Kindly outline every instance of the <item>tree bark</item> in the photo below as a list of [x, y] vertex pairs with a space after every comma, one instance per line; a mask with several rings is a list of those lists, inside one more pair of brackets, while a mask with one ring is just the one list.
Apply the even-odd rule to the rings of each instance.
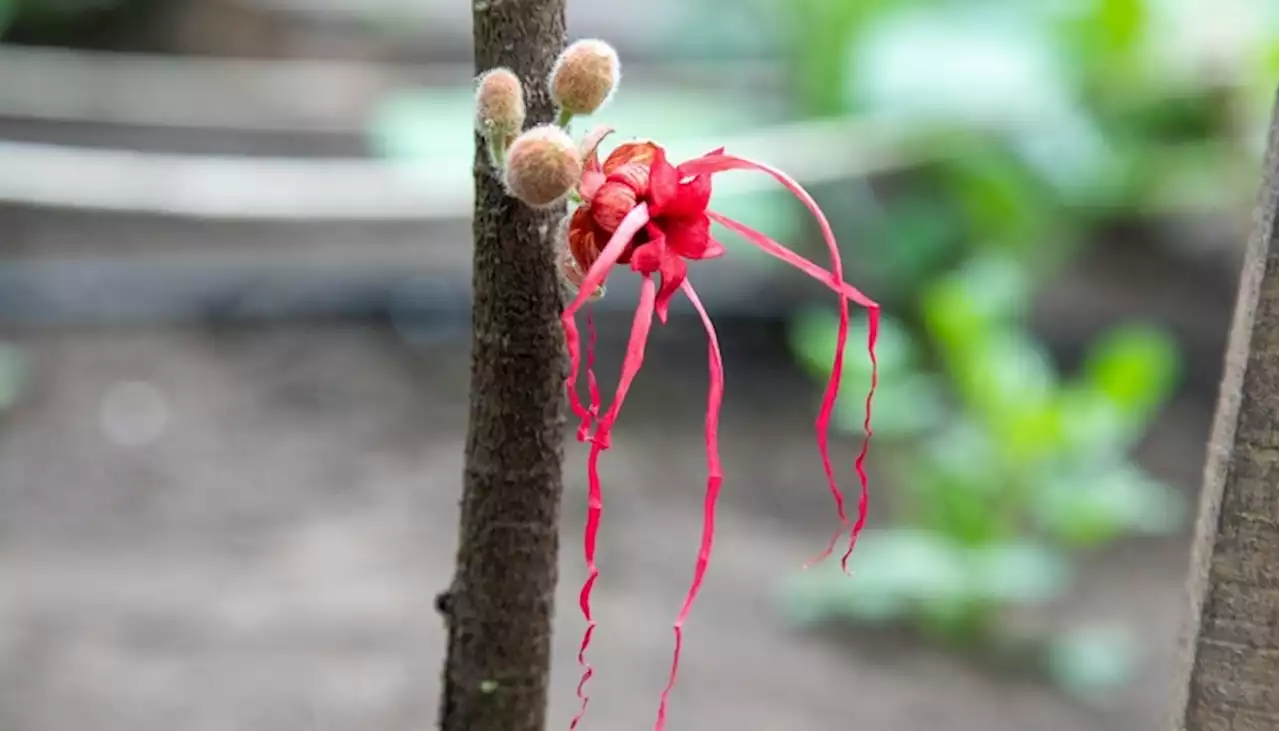
[[[541, 731], [545, 725], [550, 666], [553, 595], [557, 577], [559, 510], [562, 490], [564, 373], [563, 337], [559, 322], [562, 300], [551, 238], [563, 210], [535, 211], [506, 196], [494, 171], [490, 169], [483, 139], [476, 135], [472, 361], [470, 409], [456, 573], [452, 585], [439, 601], [449, 631], [439, 722], [441, 731]], [[511, 68], [524, 82], [530, 124], [551, 121], [554, 110], [545, 85], [555, 59], [565, 43], [564, 0], [473, 0], [474, 50], [477, 73], [499, 66]]]
[[1273, 731], [1277, 726], [1277, 506], [1277, 172], [1276, 113], [1274, 109], [1254, 232], [1248, 245], [1208, 457], [1190, 577], [1192, 608], [1171, 727], [1180, 731]]

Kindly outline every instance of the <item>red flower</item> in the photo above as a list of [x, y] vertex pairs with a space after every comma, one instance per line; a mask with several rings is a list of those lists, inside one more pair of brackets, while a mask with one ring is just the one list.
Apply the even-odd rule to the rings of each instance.
[[[561, 315], [571, 364], [566, 383], [573, 412], [581, 419], [577, 438], [592, 443], [587, 465], [589, 494], [585, 542], [588, 577], [579, 599], [588, 626], [578, 658], [585, 668], [578, 690], [586, 706], [582, 688], [592, 672], [584, 657], [594, 626], [589, 599], [596, 578], [595, 545], [603, 504], [598, 468], [599, 454], [609, 447], [611, 430], [629, 389], [642, 364], [654, 313], [665, 322], [670, 300], [677, 291], [683, 291], [702, 321], [708, 336], [710, 385], [706, 414], [705, 439], [708, 471], [702, 540], [692, 582], [674, 626], [676, 646], [670, 678], [659, 708], [658, 730], [663, 727], [668, 695], [675, 682], [682, 639], [682, 625], [703, 582], [713, 543], [716, 500], [723, 480], [717, 443], [719, 409], [724, 387], [723, 366], [714, 326], [688, 278], [687, 262], [724, 256], [726, 248], [711, 236], [711, 222], [718, 223], [758, 248], [804, 272], [838, 294], [840, 321], [832, 370], [816, 422], [819, 451], [841, 525], [818, 560], [831, 553], [837, 540], [848, 531], [849, 538], [842, 562], [844, 567], [866, 520], [868, 489], [864, 464], [869, 443], [871, 403], [876, 384], [875, 349], [880, 306], [844, 281], [838, 246], [826, 218], [808, 193], [789, 176], [767, 165], [716, 151], [672, 167], [661, 147], [649, 141], [620, 144], [601, 166], [595, 151], [608, 129], [591, 134], [585, 143], [584, 174], [577, 193], [582, 202], [569, 221], [567, 237], [576, 296]], [[831, 270], [822, 268], [760, 232], [708, 209], [712, 175], [733, 170], [750, 170], [767, 173], [794, 194], [817, 219], [831, 257]], [[642, 276], [641, 293], [614, 400], [602, 415], [589, 349], [587, 353], [591, 406], [583, 407], [576, 390], [581, 352], [575, 314], [599, 292], [613, 266], [623, 263]], [[866, 398], [865, 438], [855, 464], [861, 487], [857, 519], [851, 522], [846, 515], [843, 495], [836, 481], [828, 449], [829, 425], [839, 389], [848, 334], [850, 300], [868, 312], [868, 349], [872, 363], [871, 385]]]
[[586, 272], [599, 256], [602, 247], [626, 216], [641, 203], [647, 204], [650, 220], [619, 255], [617, 261], [646, 276], [658, 273], [662, 281], [654, 305], [661, 321], [666, 321], [670, 300], [687, 277], [686, 261], [716, 258], [724, 254], [724, 247], [711, 238], [707, 208], [711, 193], [710, 174], [705, 173], [685, 178], [667, 161], [664, 149], [650, 141], [620, 144], [600, 166], [594, 147], [588, 151], [583, 179], [578, 191], [583, 203], [574, 213], [569, 223], [569, 246], [580, 271]]

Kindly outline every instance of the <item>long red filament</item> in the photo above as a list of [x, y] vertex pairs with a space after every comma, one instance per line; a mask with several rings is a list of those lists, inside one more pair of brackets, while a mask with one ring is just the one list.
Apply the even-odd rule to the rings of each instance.
[[599, 573], [596, 563], [596, 545], [602, 510], [602, 493], [598, 470], [599, 457], [602, 450], [598, 440], [592, 439], [588, 460], [588, 505], [586, 523], [584, 531], [584, 554], [588, 575], [580, 591], [579, 605], [587, 624], [580, 645], [577, 658], [582, 672], [576, 691], [580, 702], [579, 711], [571, 721], [570, 729], [575, 729], [585, 714], [589, 701], [584, 688], [594, 672], [586, 656], [596, 624], [594, 620], [591, 605], [591, 594]]
[[597, 379], [594, 371], [595, 355], [595, 349], [597, 341], [597, 333], [593, 316], [592, 307], [587, 307], [586, 324], [588, 335], [586, 350], [586, 369], [587, 373], [590, 404], [588, 411], [592, 419], [598, 418], [601, 404], [601, 399]]
[[[806, 567], [822, 560], [831, 554], [839, 537], [849, 525], [844, 506], [844, 497], [835, 479], [829, 453], [828, 438], [832, 413], [838, 398], [843, 366], [843, 352], [847, 342], [849, 323], [848, 303], [844, 291], [843, 273], [839, 247], [829, 223], [816, 202], [799, 183], [783, 172], [768, 165], [717, 151], [683, 164], [679, 168], [683, 176], [736, 170], [754, 170], [766, 173], [783, 185], [804, 204], [817, 221], [832, 260], [832, 271], [825, 271], [809, 263], [812, 268], [801, 267], [803, 271], [823, 281], [840, 293], [836, 350], [830, 375], [815, 426], [818, 436], [818, 446], [828, 484], [841, 522], [841, 529], [833, 535], [824, 551], [806, 563]], [[851, 530], [853, 543], [865, 524], [867, 507], [865, 498], [860, 498], [858, 519]], [[870, 311], [879, 306], [849, 286], [855, 297], [848, 297]], [[868, 350], [873, 366], [873, 383], [868, 394], [868, 402], [873, 398], [875, 377], [874, 335], [868, 338]], [[869, 492], [865, 470], [858, 469], [862, 494]], [[867, 450], [871, 434], [869, 429], [865, 431], [863, 453]], [[758, 235], [747, 239], [759, 247], [764, 236]], [[778, 244], [771, 253], [778, 257], [779, 250], [794, 254]], [[841, 560], [842, 569], [848, 573], [848, 553]], [[723, 223], [728, 219], [718, 216], [713, 219]]]
[[[865, 462], [872, 434], [870, 423], [873, 398], [878, 382], [878, 364], [875, 350], [879, 319], [879, 305], [845, 282], [832, 280], [829, 272], [762, 233], [723, 215], [708, 210], [709, 218], [736, 233], [763, 251], [794, 267], [837, 292], [844, 299], [852, 300], [868, 310], [868, 330], [867, 347], [872, 367], [871, 382], [866, 398], [866, 414], [864, 418], [864, 438], [855, 466], [860, 482], [859, 511], [850, 533], [849, 548], [842, 556], [842, 567], [847, 571], [848, 561], [852, 548], [865, 525], [868, 511], [868, 480], [865, 470]], [[843, 528], [831, 536], [824, 551], [806, 563], [806, 568], [830, 555], [844, 532]], [[820, 441], [820, 451], [824, 444]]]
[[[578, 660], [583, 669], [577, 691], [580, 702], [580, 709], [571, 722], [570, 729], [576, 728], [585, 713], [589, 700], [585, 690], [586, 684], [593, 674], [593, 669], [585, 658], [596, 625], [591, 610], [591, 594], [599, 574], [595, 559], [597, 539], [603, 505], [601, 483], [598, 470], [599, 454], [610, 447], [610, 432], [632, 384], [643, 363], [646, 345], [652, 326], [657, 289], [652, 279], [646, 277], [642, 282], [640, 297], [614, 398], [607, 412], [597, 420], [588, 458], [588, 507], [584, 538], [584, 554], [588, 575], [580, 591], [579, 605], [587, 624], [579, 649]], [[598, 412], [598, 403], [593, 395], [592, 413]]]
[[[580, 591], [579, 604], [587, 623], [577, 657], [582, 673], [576, 691], [580, 704], [580, 709], [571, 722], [570, 729], [576, 728], [585, 714], [589, 700], [584, 687], [595, 672], [585, 656], [596, 624], [593, 618], [590, 601], [591, 593], [599, 572], [595, 562], [597, 538], [603, 506], [602, 492], [598, 475], [598, 462], [600, 451], [598, 444], [593, 440], [588, 460], [588, 501], [586, 523], [584, 531], [584, 554], [588, 575]], [[592, 310], [588, 306], [586, 323], [588, 334], [586, 349], [586, 365], [590, 405], [579, 429], [578, 439], [583, 442], [586, 438], [588, 422], [598, 418], [600, 405], [600, 394], [594, 370], [595, 348], [597, 336]]]
[[[793, 179], [773, 167], [718, 151], [679, 165], [680, 178], [738, 170], [755, 170], [772, 176], [798, 198], [816, 219], [831, 257], [831, 270], [824, 269], [758, 231], [708, 210], [707, 217], [742, 236], [746, 241], [817, 280], [838, 294], [840, 317], [832, 368], [814, 426], [825, 475], [841, 524], [823, 553], [811, 560], [806, 566], [830, 556], [839, 538], [848, 530], [848, 544], [840, 563], [847, 574], [848, 560], [867, 521], [869, 490], [865, 464], [870, 445], [872, 404], [878, 383], [878, 366], [875, 349], [879, 325], [879, 305], [844, 280], [840, 251], [828, 221], [811, 196]], [[574, 314], [583, 308], [636, 235], [651, 219], [646, 205], [642, 203], [628, 213], [584, 276], [577, 295], [561, 314], [571, 368], [565, 382], [574, 413], [580, 420], [578, 439], [592, 443], [588, 460], [588, 510], [583, 544], [588, 574], [578, 600], [587, 624], [577, 658], [583, 670], [577, 691], [582, 706], [572, 722], [571, 730], [579, 725], [589, 702], [584, 688], [594, 672], [585, 655], [596, 627], [591, 608], [591, 594], [599, 573], [594, 559], [603, 503], [598, 467], [601, 453], [609, 448], [611, 431], [631, 385], [641, 367], [655, 311], [658, 288], [653, 278], [645, 276], [616, 392], [608, 410], [601, 416], [601, 401], [594, 371], [595, 328], [589, 311], [587, 317], [588, 337], [586, 361], [590, 406], [583, 406], [576, 391], [582, 348]], [[857, 518], [851, 523], [829, 454], [830, 423], [839, 393], [850, 324], [849, 301], [868, 310], [867, 346], [871, 364], [871, 383], [865, 399], [864, 438], [854, 466], [860, 483]], [[669, 680], [662, 693], [655, 730], [664, 730], [670, 693], [676, 684], [683, 641], [683, 626], [705, 579], [714, 543], [716, 506], [723, 480], [718, 444], [719, 415], [724, 391], [724, 366], [714, 325], [689, 281], [680, 286], [698, 313], [708, 337], [710, 380], [706, 415], [705, 444], [708, 471], [701, 542], [690, 586], [673, 627], [675, 643]]]
[[[581, 703], [580, 710], [571, 723], [571, 729], [579, 724], [589, 702], [584, 688], [594, 671], [585, 658], [595, 626], [590, 603], [591, 594], [599, 573], [595, 561], [596, 545], [603, 505], [598, 468], [599, 453], [608, 447], [608, 427], [597, 421], [600, 407], [598, 389], [593, 372], [595, 335], [593, 322], [589, 321], [591, 331], [588, 346], [588, 384], [591, 401], [590, 408], [582, 406], [576, 387], [581, 358], [580, 336], [574, 316], [588, 301], [591, 295], [607, 276], [608, 270], [615, 263], [633, 237], [650, 219], [645, 205], [639, 205], [626, 216], [596, 261], [586, 274], [577, 295], [562, 313], [561, 319], [569, 361], [569, 369], [565, 384], [572, 410], [580, 420], [577, 435], [578, 441], [587, 441], [592, 420], [597, 422], [588, 462], [588, 505], [584, 537], [584, 557], [589, 575], [580, 591], [580, 606], [587, 623], [578, 653], [579, 662], [583, 669], [577, 692]], [[649, 300], [648, 311], [652, 312], [656, 291], [650, 286], [642, 290], [641, 304], [637, 312], [637, 327], [647, 295]], [[620, 382], [620, 390], [610, 411], [609, 419], [615, 418], [619, 399], [625, 397], [625, 389]], [[647, 338], [648, 324], [644, 324], [644, 331]], [[624, 360], [624, 376], [628, 364]], [[640, 359], [644, 355], [642, 343]]]
[[873, 433], [872, 426], [872, 402], [875, 390], [878, 385], [878, 365], [875, 349], [880, 319], [880, 308], [876, 307], [868, 310], [868, 331], [867, 338], [869, 355], [871, 363], [871, 373], [870, 386], [866, 397], [863, 423], [864, 437], [859, 453], [855, 461], [855, 468], [861, 485], [858, 508], [858, 517], [851, 530], [846, 550], [842, 557], [842, 566], [847, 567], [849, 559], [855, 548], [858, 538], [866, 523], [869, 505], [868, 477], [865, 468], [865, 462], [869, 451], [870, 441]]
[[723, 475], [718, 445], [719, 416], [724, 390], [724, 369], [716, 331], [709, 316], [690, 282], [686, 279], [680, 286], [699, 315], [708, 336], [709, 374], [709, 386], [705, 425], [705, 444], [708, 476], [704, 504], [703, 530], [692, 581], [674, 625], [675, 643], [669, 680], [661, 695], [655, 731], [664, 731], [669, 696], [676, 683], [683, 640], [683, 625], [702, 585], [709, 563], [714, 542], [716, 505], [723, 480]]

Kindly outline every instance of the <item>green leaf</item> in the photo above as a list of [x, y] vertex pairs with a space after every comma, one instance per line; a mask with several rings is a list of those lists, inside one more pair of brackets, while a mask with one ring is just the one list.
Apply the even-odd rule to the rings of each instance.
[[1076, 546], [1087, 547], [1100, 546], [1130, 532], [1151, 535], [1164, 535], [1177, 531], [1185, 517], [1185, 501], [1180, 493], [1129, 463], [1103, 471], [1080, 471], [1073, 475], [1050, 478], [1034, 493], [1033, 514], [1038, 524], [1061, 540]]
[[1024, 604], [1045, 602], [1061, 595], [1071, 579], [1071, 567], [1064, 555], [1037, 544], [1026, 542], [1011, 542], [989, 546], [975, 547], [971, 555], [974, 589], [991, 602]]
[[1096, 0], [1093, 26], [1099, 45], [1116, 54], [1131, 52], [1136, 49], [1143, 36], [1147, 14], [1146, 0]]
[[993, 328], [1017, 321], [1025, 311], [1030, 299], [1030, 281], [1025, 271], [1013, 261], [996, 255], [974, 257], [962, 267], [927, 287], [922, 298], [925, 324], [931, 335], [952, 351], [962, 350], [969, 342], [981, 339]]
[[[982, 240], [978, 244], [996, 246], [1005, 251], [1020, 251], [1030, 246], [1041, 246], [1058, 227], [1053, 192], [1035, 171], [1025, 165], [1017, 155], [990, 140], [967, 136], [953, 151], [943, 172], [951, 194], [962, 204], [971, 232]], [[1061, 126], [1062, 113], [1053, 116], [1053, 124]], [[1029, 133], [1044, 132], [1043, 127]]]
[[[874, 404], [874, 427], [877, 435], [891, 439], [906, 437], [936, 424], [944, 415], [943, 390], [936, 380], [914, 370], [917, 357], [910, 333], [892, 318], [883, 318], [878, 336], [877, 349], [880, 377]], [[793, 317], [788, 333], [790, 348], [804, 369], [814, 378], [824, 383], [829, 376], [834, 356], [838, 316], [828, 309], [810, 308]], [[834, 418], [835, 427], [845, 432], [862, 433], [865, 414], [865, 398], [870, 379], [870, 362], [863, 348], [867, 333], [865, 320], [860, 318], [852, 322], [842, 375], [842, 388]]]
[[1005, 539], [1011, 531], [1007, 512], [995, 509], [1009, 484], [1002, 472], [988, 431], [961, 417], [951, 422], [924, 441], [916, 453], [902, 461], [900, 484], [911, 495], [908, 507], [912, 523], [936, 532], [953, 543], [964, 545], [981, 545]]
[[1108, 626], [1087, 626], [1064, 632], [1049, 643], [1046, 649], [1046, 665], [1051, 676], [1059, 685], [1072, 694], [1085, 699], [1095, 699], [1130, 682], [1135, 677], [1138, 648], [1132, 635], [1123, 628]]
[[852, 577], [844, 577], [834, 560], [792, 577], [784, 586], [784, 598], [788, 614], [793, 620], [806, 623], [841, 617], [870, 621], [882, 621], [902, 615], [925, 599], [956, 600], [969, 594], [963, 554], [940, 537], [921, 531], [895, 530], [864, 533], [851, 559]]
[[933, 197], [917, 193], [886, 203], [883, 214], [874, 217], [864, 236], [868, 240], [881, 243], [865, 255], [866, 263], [876, 278], [887, 280], [886, 286], [910, 293], [916, 292], [926, 279], [936, 274], [961, 242], [958, 233], [961, 223], [949, 204], [939, 196]]
[[1134, 428], [1143, 427], [1172, 393], [1179, 368], [1179, 354], [1175, 342], [1163, 331], [1149, 327], [1127, 326], [1111, 331], [1095, 344], [1086, 359], [1084, 370], [1085, 381], [1095, 390], [1106, 397], [1121, 419]]
[[1062, 457], [1092, 463], [1102, 460], [1119, 458], [1126, 454], [1139, 434], [1122, 416], [1104, 393], [1082, 384], [1070, 383], [1058, 391], [1055, 405], [1061, 440], [1060, 445]]
[[953, 354], [948, 362], [957, 388], [966, 405], [992, 433], [999, 446], [999, 458], [1017, 465], [1041, 458], [1055, 449], [1059, 441], [1059, 426], [1053, 406], [1058, 376], [1050, 357], [1041, 344], [1015, 330], [1007, 329], [982, 334], [973, 338]]

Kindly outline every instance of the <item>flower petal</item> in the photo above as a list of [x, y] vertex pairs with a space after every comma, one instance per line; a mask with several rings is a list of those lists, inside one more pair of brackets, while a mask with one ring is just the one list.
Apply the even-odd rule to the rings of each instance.
[[706, 254], [711, 241], [710, 234], [710, 220], [705, 213], [689, 219], [663, 220], [662, 225], [669, 250], [682, 257], [695, 260], [707, 258]]
[[569, 369], [564, 382], [574, 414], [586, 419], [587, 409], [583, 407], [577, 394], [576, 387], [581, 362], [580, 339], [574, 316], [592, 297], [597, 289], [603, 286], [609, 270], [617, 261], [620, 254], [630, 246], [636, 233], [648, 223], [648, 212], [646, 204], [640, 204], [622, 223], [591, 266], [587, 270], [577, 294], [565, 307], [560, 315], [569, 363]]
[[600, 165], [598, 155], [598, 149], [604, 138], [613, 133], [614, 128], [607, 126], [597, 126], [585, 135], [580, 146], [584, 171], [600, 171]]
[[705, 154], [700, 157], [677, 166], [677, 169], [682, 179], [699, 173], [699, 165], [690, 165], [690, 163], [696, 163], [707, 158], [723, 155], [726, 148], [722, 146]]
[[648, 190], [650, 173], [650, 162], [629, 162], [618, 167], [609, 174], [607, 179], [611, 182], [616, 182], [624, 185], [631, 189], [638, 198], [646, 195]]
[[634, 141], [621, 144], [610, 153], [603, 165], [603, 172], [607, 175], [612, 173], [624, 164], [633, 163], [647, 164], [653, 160], [656, 153], [660, 148], [656, 143], [649, 141]]
[[662, 264], [662, 260], [666, 254], [665, 239], [659, 237], [637, 247], [632, 252], [629, 263], [632, 270], [644, 276], [658, 272]]
[[584, 172], [578, 186], [577, 191], [580, 199], [586, 204], [590, 204], [607, 178], [604, 173], [598, 170], [589, 170]]
[[659, 270], [662, 280], [655, 304], [655, 309], [660, 321], [666, 323], [671, 299], [685, 281], [687, 276], [687, 266], [684, 259], [675, 254], [668, 248], [665, 254], [661, 259]]
[[[562, 320], [570, 319], [585, 305], [595, 288], [602, 286], [607, 278], [609, 269], [618, 262], [619, 257], [631, 246], [636, 235], [649, 221], [648, 207], [642, 203], [629, 213], [587, 270], [582, 283], [582, 288], [575, 299], [567, 305], [562, 314]], [[571, 367], [570, 378], [576, 381], [577, 356], [576, 350], [571, 350]]]
[[591, 205], [592, 216], [596, 224], [605, 231], [613, 232], [625, 217], [637, 204], [637, 196], [635, 190], [627, 184], [614, 181], [611, 175], [609, 180], [600, 188]]
[[648, 199], [652, 216], [657, 217], [663, 215], [669, 205], [673, 203], [678, 196], [679, 188], [679, 176], [676, 170], [668, 161], [665, 154], [665, 150], [658, 148], [650, 168]]
[[[589, 269], [599, 255], [600, 247], [595, 227], [592, 220], [592, 210], [590, 205], [581, 205], [573, 213], [568, 224], [568, 249], [583, 274]], [[581, 285], [581, 279], [574, 284]]]
[[712, 238], [708, 238], [707, 246], [702, 258], [705, 260], [717, 258], [726, 254], [726, 247], [721, 243]]
[[866, 309], [878, 307], [876, 303], [857, 290], [844, 283], [838, 244], [828, 221], [812, 197], [800, 184], [784, 172], [766, 164], [747, 159], [725, 154], [720, 150], [681, 164], [681, 170], [688, 175], [712, 174], [732, 170], [753, 170], [766, 173], [779, 182], [804, 204], [817, 221], [832, 258], [833, 270], [828, 273], [825, 283], [843, 294], [843, 288], [847, 287], [849, 292], [845, 296]]
[[661, 215], [669, 217], [690, 217], [702, 214], [707, 208], [712, 193], [711, 176], [704, 174], [695, 176], [690, 180], [680, 183], [675, 197], [661, 209]]

